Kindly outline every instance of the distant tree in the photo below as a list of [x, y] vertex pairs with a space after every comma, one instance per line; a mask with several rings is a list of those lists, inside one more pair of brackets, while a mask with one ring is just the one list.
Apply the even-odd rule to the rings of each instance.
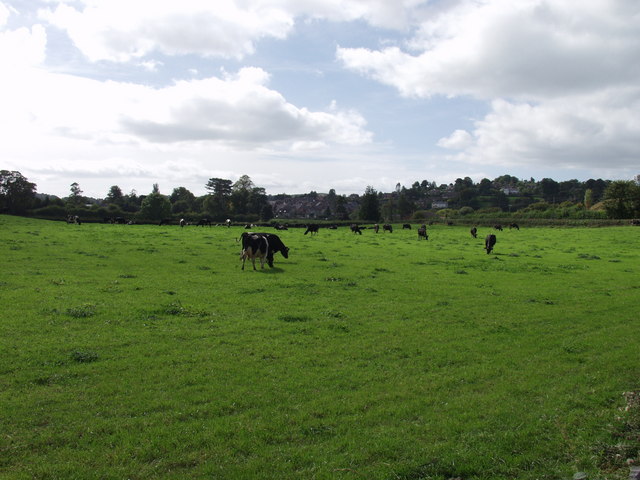
[[555, 203], [558, 199], [559, 187], [557, 182], [552, 179], [548, 178], [544, 178], [539, 182], [539, 186], [542, 195], [545, 201]]
[[612, 218], [632, 218], [640, 215], [640, 186], [636, 185], [634, 181], [612, 181], [604, 192], [604, 205], [608, 216]]
[[398, 211], [401, 218], [407, 218], [412, 215], [415, 210], [415, 205], [408, 197], [404, 192], [399, 194], [398, 199]]
[[248, 208], [248, 212], [256, 214], [262, 216], [262, 212], [264, 207], [268, 204], [266, 192], [264, 188], [260, 187], [254, 187], [249, 191]]
[[273, 209], [271, 204], [267, 202], [263, 205], [261, 210], [260, 213], [260, 219], [265, 222], [267, 222], [271, 220], [274, 216], [274, 214]]
[[202, 209], [216, 220], [223, 220], [229, 215], [233, 181], [219, 178], [210, 178], [204, 188], [211, 193], [204, 198]]
[[160, 193], [158, 184], [154, 184], [153, 187], [152, 193], [146, 196], [142, 201], [140, 211], [140, 215], [145, 219], [158, 221], [169, 216], [171, 211], [171, 204], [168, 198]]
[[124, 196], [122, 191], [119, 186], [115, 185], [110, 187], [109, 191], [106, 198], [106, 203], [118, 205], [122, 205], [124, 201]]
[[67, 205], [71, 207], [77, 207], [81, 206], [84, 202], [84, 198], [82, 195], [83, 192], [77, 182], [73, 182], [70, 186], [70, 190], [71, 194], [67, 199]]
[[181, 211], [186, 211], [191, 210], [195, 202], [196, 196], [185, 187], [176, 187], [168, 198], [172, 205], [172, 211], [176, 203], [181, 202], [181, 208], [186, 206], [186, 210]]
[[249, 202], [251, 194], [251, 190], [255, 187], [253, 183], [248, 175], [243, 175], [232, 185], [231, 202], [233, 213], [242, 215], [249, 213]]
[[481, 195], [489, 195], [492, 193], [491, 191], [493, 187], [492, 181], [486, 178], [483, 178], [480, 182], [478, 186], [478, 194]]
[[20, 172], [16, 171], [0, 170], [0, 212], [6, 212], [12, 214], [23, 214], [31, 207], [35, 199], [36, 185], [28, 181]]
[[380, 207], [377, 192], [372, 186], [367, 186], [364, 194], [361, 198], [359, 213], [359, 218], [363, 220], [372, 221], [378, 221], [380, 218]]
[[349, 220], [349, 213], [347, 209], [347, 199], [345, 195], [340, 195], [336, 197], [336, 208], [335, 210], [336, 214], [336, 218], [339, 220]]
[[586, 209], [590, 209], [593, 205], [593, 190], [588, 188], [585, 191], [584, 197], [584, 201], [583, 202]]

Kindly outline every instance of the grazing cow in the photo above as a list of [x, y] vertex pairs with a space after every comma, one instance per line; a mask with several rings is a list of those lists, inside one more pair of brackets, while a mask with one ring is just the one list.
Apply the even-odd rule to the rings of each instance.
[[319, 225], [315, 224], [309, 224], [304, 234], [305, 236], [307, 233], [316, 234], [317, 234], [319, 229]]
[[422, 224], [418, 229], [418, 239], [425, 238], [423, 239], [428, 240], [428, 236], [426, 228], [426, 225]]
[[515, 223], [511, 223], [509, 226], [509, 229], [514, 229], [519, 230], [519, 225]]
[[212, 226], [212, 223], [210, 219], [208, 218], [202, 218], [197, 222], [196, 226]]
[[231, 219], [226, 219], [225, 223], [227, 227], [230, 227], [232, 222], [231, 223]]
[[362, 232], [360, 228], [357, 224], [351, 224], [350, 227], [351, 230], [354, 234], [357, 233], [361, 235], [362, 235]]
[[123, 225], [127, 223], [124, 217], [116, 217], [114, 223], [119, 224], [123, 224]]
[[331, 226], [327, 227], [328, 229], [335, 230], [338, 228], [337, 225], [329, 225]]
[[454, 222], [452, 221], [448, 221], [447, 224], [449, 226], [453, 226], [454, 224]]
[[171, 222], [171, 220], [169, 219], [161, 219], [158, 225], [160, 226], [169, 225]]
[[288, 230], [288, 227], [286, 225], [280, 224], [276, 224], [274, 228], [277, 230]]
[[494, 229], [498, 230], [499, 231], [503, 231], [503, 229], [502, 225], [498, 224], [496, 224], [495, 226], [494, 224]]
[[470, 231], [471, 235], [473, 238], [477, 238], [477, 229], [476, 227], [472, 227]]
[[258, 235], [263, 237], [267, 240], [268, 248], [266, 256], [266, 260], [270, 268], [273, 268], [274, 254], [280, 252], [284, 258], [288, 258], [289, 248], [285, 246], [281, 239], [276, 234], [270, 233], [262, 233], [248, 232], [250, 233], [243, 232], [242, 236], [247, 235]]
[[486, 236], [485, 241], [485, 248], [487, 252], [487, 254], [490, 254], [494, 247], [496, 243], [496, 237], [494, 234], [490, 234]]
[[640, 220], [638, 219], [632, 219], [634, 220], [630, 220], [632, 221], [630, 222], [632, 226], [640, 226]]
[[80, 225], [81, 223], [81, 222], [78, 215], [68, 215], [66, 221], [67, 223], [72, 224], [76, 224]]
[[379, 224], [374, 224], [373, 229], [375, 233], [378, 233], [379, 231]]
[[403, 224], [402, 229], [412, 229], [411, 225], [409, 224], [405, 224], [407, 223]]
[[242, 251], [241, 255], [242, 265], [242, 270], [244, 270], [246, 260], [249, 259], [252, 261], [253, 269], [256, 270], [255, 261], [258, 257], [260, 261], [261, 269], [264, 269], [264, 265], [269, 249], [269, 244], [267, 238], [261, 234], [249, 233], [244, 232], [241, 237], [242, 243]]
[[383, 233], [387, 231], [389, 231], [391, 234], [393, 231], [393, 229], [391, 224], [384, 224], [383, 227]]
[[185, 219], [183, 218], [181, 218], [179, 222], [180, 227], [185, 227], [183, 226], [187, 225], [187, 223]]

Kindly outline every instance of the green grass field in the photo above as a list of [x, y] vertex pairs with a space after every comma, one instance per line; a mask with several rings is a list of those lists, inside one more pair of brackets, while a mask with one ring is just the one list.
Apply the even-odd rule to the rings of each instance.
[[0, 307], [0, 478], [5, 479], [451, 479], [562, 479], [584, 470], [593, 478], [628, 478], [627, 459], [639, 460], [637, 430], [631, 436], [627, 392], [640, 390], [640, 229], [632, 227], [588, 228], [536, 228], [500, 232], [494, 253], [486, 255], [482, 239], [490, 230], [481, 227], [477, 240], [464, 227], [429, 227], [429, 242], [418, 241], [415, 229], [357, 236], [345, 228], [304, 236], [299, 228], [278, 233], [291, 252], [288, 260], [277, 254], [274, 269], [240, 271], [238, 228], [76, 224], [0, 216]]

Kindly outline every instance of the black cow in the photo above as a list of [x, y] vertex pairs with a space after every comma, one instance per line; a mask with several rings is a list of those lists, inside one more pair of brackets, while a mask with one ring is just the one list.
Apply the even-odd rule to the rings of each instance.
[[477, 238], [477, 229], [478, 228], [474, 227], [472, 228], [471, 228], [470, 232], [473, 238]]
[[305, 236], [307, 233], [316, 234], [317, 234], [319, 229], [319, 225], [315, 224], [309, 224], [304, 234]]
[[269, 244], [267, 239], [264, 235], [249, 233], [243, 233], [241, 237], [242, 243], [242, 251], [241, 255], [242, 265], [242, 270], [244, 270], [246, 260], [250, 259], [253, 265], [253, 269], [256, 270], [255, 261], [258, 257], [260, 261], [261, 269], [264, 269], [264, 265], [269, 249]]
[[418, 239], [425, 238], [423, 239], [428, 240], [428, 236], [426, 228], [426, 225], [422, 224], [418, 229]]
[[514, 229], [519, 230], [519, 225], [515, 223], [511, 223], [509, 226], [509, 229]]
[[116, 217], [114, 221], [114, 223], [119, 224], [125, 224], [127, 223], [124, 217]]
[[383, 233], [387, 231], [389, 231], [391, 234], [393, 231], [393, 229], [391, 224], [384, 224], [383, 227]]
[[502, 225], [498, 224], [496, 224], [495, 226], [494, 224], [494, 229], [498, 230], [499, 231], [503, 231], [503, 229]]
[[410, 224], [403, 224], [402, 229], [412, 229], [412, 228]]
[[211, 227], [212, 225], [212, 223], [210, 219], [206, 218], [202, 218], [197, 222], [196, 226], [207, 226]]
[[486, 236], [485, 241], [485, 248], [487, 252], [487, 254], [490, 254], [494, 247], [496, 243], [496, 237], [494, 234], [490, 234]]
[[289, 248], [285, 246], [281, 239], [276, 234], [270, 233], [243, 232], [242, 236], [247, 235], [258, 235], [263, 237], [267, 240], [268, 244], [268, 248], [266, 256], [266, 260], [270, 268], [273, 268], [274, 254], [280, 252], [284, 258], [288, 258]]
[[354, 234], [357, 233], [361, 235], [362, 235], [362, 232], [360, 228], [357, 224], [351, 224], [350, 227], [351, 230]]

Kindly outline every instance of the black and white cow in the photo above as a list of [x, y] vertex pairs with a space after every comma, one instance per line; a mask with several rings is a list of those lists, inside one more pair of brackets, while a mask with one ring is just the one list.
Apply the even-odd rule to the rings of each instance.
[[426, 240], [428, 240], [428, 236], [426, 227], [425, 223], [418, 228], [418, 238], [419, 240], [423, 238]]
[[357, 224], [351, 224], [350, 227], [351, 230], [354, 234], [357, 233], [361, 235], [362, 235], [362, 232], [360, 228]]
[[375, 223], [377, 224], [374, 224], [373, 229], [376, 234], [379, 232], [379, 224]]
[[244, 252], [245, 237], [259, 236], [264, 238], [267, 244], [266, 255], [266, 261], [270, 268], [273, 268], [274, 254], [280, 252], [284, 258], [288, 258], [289, 248], [285, 246], [281, 239], [277, 235], [272, 233], [250, 232], [243, 232], [241, 236], [243, 243], [243, 250]]
[[187, 225], [187, 223], [185, 219], [183, 218], [181, 218], [179, 222], [180, 227], [183, 227]]
[[81, 223], [80, 219], [78, 215], [68, 215], [66, 221], [67, 223], [72, 224], [76, 224], [80, 225]]
[[307, 233], [316, 234], [317, 234], [319, 229], [319, 225], [315, 224], [309, 224], [304, 234], [305, 236]]
[[494, 247], [496, 243], [496, 237], [494, 234], [490, 234], [486, 236], [485, 240], [485, 244], [486, 254], [490, 254]]
[[269, 244], [267, 238], [263, 235], [251, 233], [243, 233], [241, 237], [242, 245], [241, 259], [242, 261], [242, 270], [244, 270], [246, 260], [249, 259], [252, 261], [253, 269], [256, 270], [255, 262], [257, 257], [260, 261], [261, 269], [264, 269], [264, 264], [268, 254], [269, 248]]
[[470, 233], [473, 238], [477, 238], [477, 229], [476, 227], [472, 227], [470, 230]]

